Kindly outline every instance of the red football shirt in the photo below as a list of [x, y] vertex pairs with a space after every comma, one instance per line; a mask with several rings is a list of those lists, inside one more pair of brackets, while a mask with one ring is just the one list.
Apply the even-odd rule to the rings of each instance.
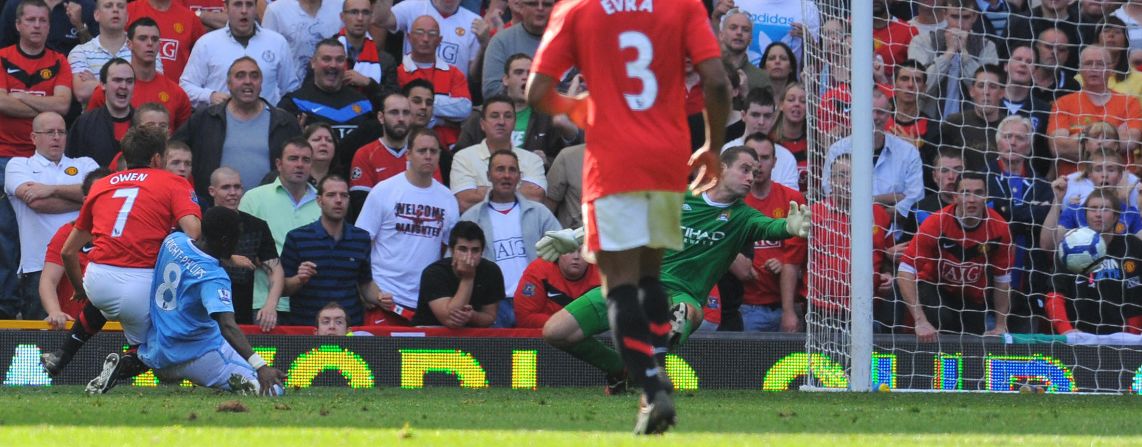
[[205, 28], [196, 14], [188, 8], [177, 2], [172, 2], [166, 11], [160, 11], [152, 6], [148, 0], [136, 0], [127, 4], [128, 17], [131, 21], [128, 26], [143, 17], [150, 17], [158, 23], [161, 37], [158, 57], [162, 60], [165, 75], [169, 78], [175, 80], [179, 79], [189, 58], [191, 49], [196, 41], [206, 33]]
[[876, 55], [881, 57], [885, 65], [885, 72], [891, 76], [895, 69], [895, 65], [907, 59], [908, 48], [912, 38], [919, 32], [914, 26], [893, 17], [884, 28], [873, 30], [874, 46], [874, 51]]
[[[156, 73], [155, 77], [150, 81], [145, 82], [140, 80], [136, 80], [135, 88], [132, 95], [131, 104], [136, 109], [143, 104], [151, 102], [159, 103], [166, 107], [170, 115], [170, 129], [177, 129], [190, 118], [192, 111], [191, 104], [187, 94], [177, 83], [161, 73]], [[105, 102], [105, 93], [102, 86], [97, 86], [87, 106], [87, 111], [103, 106]]]
[[[807, 257], [807, 247], [804, 238], [791, 237], [783, 241], [772, 241], [760, 240], [754, 242], [753, 267], [757, 280], [744, 283], [743, 304], [756, 305], [781, 305], [780, 284], [780, 276], [763, 267], [769, 259], [777, 258], [782, 264], [804, 265]], [[791, 200], [801, 204], [806, 203], [802, 194], [783, 185], [774, 182], [768, 196], [764, 199], [759, 199], [752, 194], [747, 194], [743, 202], [767, 216], [773, 218], [785, 218]]]
[[901, 258], [901, 263], [910, 265], [916, 269], [916, 279], [939, 284], [944, 291], [958, 295], [977, 303], [983, 303], [992, 277], [1006, 276], [1012, 263], [1013, 251], [1010, 230], [1005, 219], [995, 211], [987, 208], [988, 216], [976, 228], [967, 229], [962, 227], [955, 215], [956, 205], [952, 204], [923, 221]]
[[89, 260], [101, 264], [133, 268], [153, 268], [162, 241], [177, 225], [179, 219], [191, 215], [201, 217], [201, 210], [190, 184], [183, 178], [163, 170], [150, 168], [122, 171], [101, 179], [94, 184], [81, 209], [75, 225], [78, 229], [91, 231], [94, 247], [89, 255]]
[[[398, 149], [389, 148], [378, 139], [362, 147], [355, 154], [351, 164], [350, 189], [367, 191], [372, 189], [376, 184], [393, 176], [407, 171], [407, 147]], [[435, 179], [442, 182], [439, 166], [434, 174]]]
[[[18, 44], [0, 49], [0, 62], [5, 70], [5, 74], [0, 74], [0, 88], [9, 93], [19, 93], [37, 96], [54, 96], [56, 87], [62, 86], [72, 89], [72, 74], [66, 56], [46, 48], [40, 55], [30, 56], [19, 50]], [[17, 118], [6, 116], [0, 116], [0, 157], [31, 157], [35, 149], [31, 139], [33, 118]]]
[[685, 191], [690, 137], [685, 110], [684, 60], [688, 57], [695, 65], [721, 56], [719, 45], [713, 34], [705, 9], [698, 0], [657, 1], [565, 0], [556, 4], [532, 66], [532, 71], [558, 79], [574, 65], [580, 69], [590, 89], [584, 162], [583, 200], [587, 203], [601, 196], [632, 191]]
[[[851, 240], [850, 225], [848, 209], [838, 209], [832, 203], [818, 202], [811, 206], [812, 225], [811, 230], [811, 237], [814, 243], [809, 255], [813, 260], [813, 272], [806, 270], [803, 279], [810, 287], [811, 298], [817, 306], [834, 308], [838, 306], [847, 308], [851, 292], [849, 287], [850, 281], [861, 281], [865, 279], [850, 279]], [[882, 206], [873, 205], [873, 261], [874, 272], [879, 271], [879, 267], [884, 264], [887, 256], [887, 249], [893, 245], [893, 238], [887, 230], [891, 224], [891, 219]]]
[[[61, 311], [78, 320], [84, 306], [84, 302], [70, 300], [75, 291], [66, 276], [57, 284], [57, 295]], [[45, 256], [45, 263], [51, 263], [62, 267], [64, 265], [61, 256], [62, 248], [73, 228], [73, 221], [61, 226], [53, 236], [48, 245]], [[91, 247], [87, 244], [79, 251], [78, 255], [81, 271], [85, 271], [88, 261], [87, 254]]]

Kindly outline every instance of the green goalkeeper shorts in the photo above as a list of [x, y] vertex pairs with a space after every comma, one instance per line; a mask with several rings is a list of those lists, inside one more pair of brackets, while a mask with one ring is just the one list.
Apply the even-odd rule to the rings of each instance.
[[[606, 300], [603, 295], [601, 287], [596, 287], [568, 304], [565, 308], [575, 319], [578, 323], [585, 336], [593, 336], [610, 330]], [[667, 289], [672, 307], [680, 303], [690, 304], [696, 310], [701, 311], [702, 305], [700, 301], [686, 293]]]

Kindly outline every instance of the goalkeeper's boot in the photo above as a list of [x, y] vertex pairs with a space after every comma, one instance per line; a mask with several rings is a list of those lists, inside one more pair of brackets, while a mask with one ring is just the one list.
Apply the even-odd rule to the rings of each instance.
[[241, 374], [233, 373], [228, 380], [228, 384], [231, 392], [233, 392], [244, 395], [258, 395], [260, 386], [257, 381], [253, 381]]
[[670, 308], [670, 322], [671, 328], [667, 340], [667, 349], [674, 349], [678, 346], [686, 329], [686, 325], [689, 315], [689, 307], [683, 303], [679, 303]]
[[40, 359], [42, 365], [48, 373], [50, 377], [56, 377], [61, 373], [63, 368], [69, 363], [70, 358], [65, 358], [65, 353], [61, 350], [57, 350], [50, 352], [41, 354]]
[[106, 393], [117, 384], [122, 363], [120, 354], [116, 353], [110, 353], [105, 359], [101, 373], [90, 381], [86, 387], [85, 392], [90, 395]]
[[636, 435], [660, 434], [665, 432], [672, 426], [676, 425], [676, 414], [672, 396], [668, 390], [663, 389], [656, 392], [647, 402], [644, 394], [644, 404], [640, 406], [638, 417], [634, 431]]
[[625, 370], [618, 374], [609, 374], [606, 378], [606, 385], [604, 389], [605, 396], [615, 396], [625, 394], [629, 391], [630, 380]]

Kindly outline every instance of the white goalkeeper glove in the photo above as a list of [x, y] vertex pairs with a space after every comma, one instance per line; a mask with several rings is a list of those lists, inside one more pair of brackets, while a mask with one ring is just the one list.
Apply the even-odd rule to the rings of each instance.
[[811, 222], [811, 213], [807, 205], [799, 205], [795, 202], [791, 200], [789, 210], [786, 219], [786, 230], [790, 235], [802, 238], [807, 238], [809, 234]]
[[547, 231], [543, 237], [536, 244], [537, 254], [546, 261], [555, 262], [561, 255], [572, 252], [579, 249], [584, 237], [584, 231], [583, 227], [572, 229], [566, 229], [555, 231]]

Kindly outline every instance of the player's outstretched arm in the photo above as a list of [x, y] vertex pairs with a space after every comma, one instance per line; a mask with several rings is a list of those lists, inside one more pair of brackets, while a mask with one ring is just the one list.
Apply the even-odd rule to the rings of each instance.
[[198, 216], [188, 215], [178, 219], [178, 224], [183, 233], [192, 239], [197, 240], [201, 235], [201, 220]]
[[547, 231], [543, 237], [536, 244], [537, 255], [549, 262], [555, 262], [561, 255], [578, 250], [584, 239], [584, 228], [580, 227], [573, 229], [566, 229], [555, 231]]
[[253, 349], [235, 321], [233, 312], [218, 312], [210, 315], [219, 325], [223, 337], [237, 353], [247, 360], [256, 371], [260, 385], [262, 395], [274, 395], [274, 385], [280, 386], [286, 375], [275, 368], [268, 366], [264, 360]]
[[577, 126], [583, 129], [587, 128], [588, 93], [582, 93], [572, 97], [558, 93], [556, 88], [558, 81], [552, 77], [532, 71], [529, 78], [527, 86], [527, 97], [529, 105], [544, 113], [553, 116], [564, 114]]

